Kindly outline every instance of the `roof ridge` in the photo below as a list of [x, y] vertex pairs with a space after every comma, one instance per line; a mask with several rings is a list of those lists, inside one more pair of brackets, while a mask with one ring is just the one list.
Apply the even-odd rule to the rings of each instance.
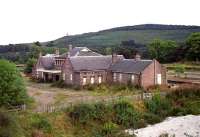
[[[140, 60], [136, 60], [139, 61], [154, 61], [150, 59], [142, 59]], [[125, 60], [136, 61], [135, 59], [123, 59]]]

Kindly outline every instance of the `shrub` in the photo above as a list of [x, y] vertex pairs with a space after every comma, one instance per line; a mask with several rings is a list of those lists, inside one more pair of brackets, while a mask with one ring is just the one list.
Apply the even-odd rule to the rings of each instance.
[[187, 114], [187, 110], [185, 108], [178, 106], [174, 106], [176, 107], [173, 107], [171, 112], [170, 115], [175, 116], [182, 116]]
[[114, 123], [110, 122], [106, 122], [99, 131], [93, 132], [93, 133], [92, 137], [135, 137], [135, 135], [130, 135], [120, 130], [118, 125]]
[[21, 127], [20, 126], [18, 123], [17, 119], [18, 121], [18, 119], [14, 113], [14, 115], [7, 112], [0, 111], [0, 137], [21, 137], [23, 136]]
[[200, 98], [200, 88], [197, 86], [191, 86], [185, 85], [187, 86], [184, 86], [175, 90], [176, 91], [173, 91], [167, 94], [167, 98], [174, 99], [172, 100], [177, 100], [181, 98]]
[[76, 124], [74, 123], [78, 122], [82, 124], [86, 124], [88, 120], [91, 120], [92, 119], [94, 115], [93, 116], [94, 108], [92, 105], [86, 104], [81, 104], [76, 106], [75, 106], [71, 112], [69, 113], [71, 114], [69, 114], [72, 119], [73, 123]]
[[157, 94], [153, 96], [151, 100], [147, 100], [145, 101], [145, 105], [148, 111], [154, 114], [158, 115], [162, 117], [164, 117], [168, 116], [171, 110], [171, 102], [167, 99], [164, 97], [162, 97], [158, 94]]
[[28, 61], [26, 63], [26, 67], [24, 71], [26, 73], [32, 73], [32, 69], [35, 64], [36, 64], [37, 60], [33, 58], [32, 58], [28, 59]]
[[105, 121], [109, 119], [107, 116], [108, 113], [111, 113], [112, 110], [109, 109], [109, 106], [104, 105], [106, 104], [100, 103], [98, 103], [94, 105], [94, 111], [93, 115], [94, 119], [105, 122]]
[[39, 130], [43, 130], [43, 131], [48, 133], [52, 131], [52, 127], [47, 118], [44, 117], [39, 115], [34, 115], [32, 118], [32, 126], [37, 129]]
[[0, 95], [0, 106], [6, 105], [7, 106], [11, 106], [23, 104], [27, 102], [28, 96], [27, 97], [25, 86], [22, 78], [19, 71], [18, 70], [15, 65], [15, 64], [9, 62], [4, 60], [0, 60]]
[[162, 118], [159, 116], [152, 113], [144, 113], [143, 115], [143, 119], [147, 122], [145, 123], [152, 124], [158, 123], [162, 121]]
[[53, 87], [66, 88], [72, 88], [72, 85], [68, 84], [67, 84], [62, 80], [58, 80], [60, 81], [57, 81], [50, 85]]
[[133, 105], [132, 105], [129, 103], [125, 101], [122, 101], [114, 105], [114, 113], [115, 111], [114, 121], [118, 124], [122, 125], [126, 127], [132, 127], [137, 128], [138, 126], [139, 120], [141, 119], [141, 115], [134, 109]]
[[104, 136], [109, 136], [113, 135], [117, 133], [118, 126], [115, 124], [111, 122], [108, 122], [104, 124], [102, 129], [101, 134]]

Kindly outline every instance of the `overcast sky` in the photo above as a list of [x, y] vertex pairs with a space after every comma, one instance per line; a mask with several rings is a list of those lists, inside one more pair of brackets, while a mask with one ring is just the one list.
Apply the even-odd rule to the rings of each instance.
[[77, 34], [95, 31], [110, 28], [121, 26], [143, 24], [149, 23], [164, 24], [172, 24], [195, 25], [200, 25], [200, 0], [128, 0], [0, 0], [0, 44], [19, 43], [23, 43], [37, 41], [49, 41], [63, 36], [67, 34]]

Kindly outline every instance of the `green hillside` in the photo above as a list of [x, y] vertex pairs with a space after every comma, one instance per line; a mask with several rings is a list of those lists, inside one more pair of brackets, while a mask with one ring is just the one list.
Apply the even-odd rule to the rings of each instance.
[[200, 32], [200, 27], [198, 26], [190, 26], [170, 25], [163, 25], [145, 24], [147, 25], [142, 25], [130, 26], [115, 28], [107, 30], [97, 32], [81, 34], [82, 35], [67, 36], [63, 37], [51, 42], [54, 46], [63, 47], [67, 45], [68, 44], [72, 44], [78, 46], [90, 46], [88, 47], [95, 46], [114, 46], [118, 45], [123, 41], [133, 40], [137, 43], [146, 45], [147, 44], [151, 41], [156, 38], [164, 39], [165, 40], [174, 40], [178, 42], [184, 42], [185, 40], [191, 33], [196, 32]]
[[12, 44], [0, 46], [0, 58], [4, 58], [16, 62], [25, 63], [30, 56], [30, 51], [34, 51], [36, 45], [43, 49], [43, 53], [49, 53], [54, 52], [56, 46], [63, 49], [66, 51], [66, 47], [70, 44], [74, 46], [85, 46], [103, 54], [105, 53], [105, 47], [116, 47], [123, 43], [127, 43], [135, 49], [140, 52], [147, 57], [148, 55], [146, 45], [154, 39], [159, 38], [165, 40], [173, 40], [179, 43], [183, 43], [190, 34], [194, 32], [200, 32], [200, 26], [193, 26], [173, 25], [169, 25], [150, 24], [140, 25], [120, 27], [104, 30], [98, 32], [84, 33], [84, 34], [65, 36], [52, 41], [44, 42], [40, 42], [21, 44]]

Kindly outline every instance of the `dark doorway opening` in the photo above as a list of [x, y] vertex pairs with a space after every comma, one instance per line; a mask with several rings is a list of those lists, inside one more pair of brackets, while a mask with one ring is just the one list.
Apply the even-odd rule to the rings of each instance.
[[56, 81], [59, 81], [60, 76], [58, 75], [56, 75]]

